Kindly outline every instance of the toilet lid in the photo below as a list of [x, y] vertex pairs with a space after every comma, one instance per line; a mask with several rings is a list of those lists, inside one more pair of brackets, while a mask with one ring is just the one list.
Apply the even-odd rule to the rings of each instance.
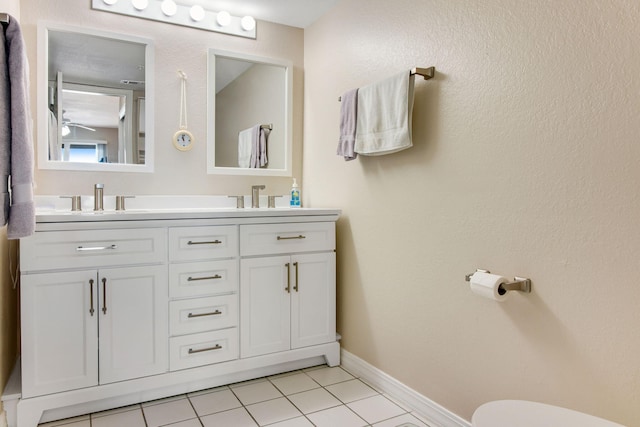
[[486, 403], [480, 406], [474, 413], [472, 417], [472, 427], [479, 427], [593, 427], [626, 427], [607, 420], [564, 408], [535, 402], [516, 400], [500, 400]]

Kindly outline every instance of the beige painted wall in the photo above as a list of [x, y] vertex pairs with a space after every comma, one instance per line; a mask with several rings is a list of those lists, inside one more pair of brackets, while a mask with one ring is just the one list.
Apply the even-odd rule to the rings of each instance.
[[[468, 420], [477, 406], [494, 399], [527, 399], [565, 406], [633, 426], [640, 426], [640, 308], [640, 262], [640, 120], [640, 49], [640, 7], [637, 1], [581, 2], [490, 0], [480, 2], [460, 0], [342, 0], [329, 14], [305, 31], [305, 60], [304, 203], [310, 206], [340, 206], [344, 213], [338, 224], [339, 330], [344, 348]], [[415, 66], [437, 66], [436, 79], [416, 82], [413, 148], [393, 155], [363, 158], [347, 163], [336, 155], [340, 105], [336, 99], [345, 91]], [[502, 304], [473, 295], [463, 277], [479, 267], [501, 274], [531, 277], [534, 291], [529, 295], [514, 295]]]
[[[18, 351], [17, 311], [18, 292], [14, 289], [11, 274], [12, 266], [15, 272], [17, 249], [17, 242], [7, 240], [6, 227], [1, 227], [0, 232], [0, 394], [2, 394], [7, 381], [15, 363]], [[2, 4], [0, 12], [7, 13], [20, 20], [20, 5], [19, 0], [9, 0]], [[4, 416], [2, 403], [0, 401], [0, 417]], [[0, 420], [1, 426], [4, 420]]]
[[[68, 172], [36, 170], [36, 194], [92, 194], [93, 183], [101, 182], [105, 183], [105, 195], [128, 194], [175, 194], [202, 195], [250, 194], [251, 185], [261, 183], [267, 186], [266, 194], [288, 194], [292, 178], [272, 177], [235, 177], [231, 180], [220, 176], [206, 174], [206, 117], [207, 49], [212, 48], [288, 60], [293, 63], [294, 111], [293, 140], [293, 174], [301, 177], [302, 137], [303, 68], [303, 31], [296, 28], [263, 22], [258, 23], [258, 39], [254, 40], [103, 12], [90, 10], [90, 2], [80, 2], [76, 0], [21, 0], [21, 23], [29, 51], [32, 85], [32, 106], [36, 104], [37, 22], [42, 20], [144, 37], [153, 39], [155, 44], [155, 82], [156, 86], [155, 125], [155, 174], [145, 174]], [[171, 141], [173, 135], [179, 128], [180, 84], [179, 68], [187, 74], [188, 124], [196, 139], [196, 145], [190, 152], [180, 152], [174, 148]]]

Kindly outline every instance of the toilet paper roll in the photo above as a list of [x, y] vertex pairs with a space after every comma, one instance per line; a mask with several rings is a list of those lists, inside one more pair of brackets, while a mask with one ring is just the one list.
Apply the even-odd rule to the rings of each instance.
[[499, 291], [500, 284], [507, 283], [511, 281], [505, 277], [493, 274], [482, 272], [475, 272], [470, 279], [470, 288], [475, 294], [498, 301], [504, 301], [507, 297], [507, 293]]

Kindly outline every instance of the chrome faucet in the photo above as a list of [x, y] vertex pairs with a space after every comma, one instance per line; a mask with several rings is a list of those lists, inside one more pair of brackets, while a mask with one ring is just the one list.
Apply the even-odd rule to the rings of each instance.
[[265, 185], [256, 185], [252, 186], [252, 208], [259, 208], [259, 190], [263, 190], [266, 188]]
[[95, 184], [94, 189], [94, 211], [102, 211], [104, 210], [103, 205], [104, 200], [103, 199], [104, 184]]

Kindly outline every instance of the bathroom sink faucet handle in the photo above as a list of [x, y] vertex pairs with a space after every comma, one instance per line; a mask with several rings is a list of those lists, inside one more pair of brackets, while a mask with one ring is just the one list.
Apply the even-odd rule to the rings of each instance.
[[94, 211], [103, 211], [104, 209], [104, 202], [103, 198], [104, 192], [104, 184], [95, 184], [94, 189]]
[[67, 198], [71, 199], [72, 204], [71, 211], [81, 211], [81, 197], [80, 195], [77, 195], [73, 196], [60, 196], [60, 198]]
[[244, 197], [243, 195], [239, 195], [237, 196], [228, 196], [228, 197], [237, 199], [236, 200], [236, 208], [242, 209], [243, 207], [244, 209]]
[[121, 196], [116, 196], [116, 211], [124, 211], [125, 209], [125, 199], [130, 198], [135, 198], [135, 196], [127, 196], [119, 195]]
[[265, 185], [256, 185], [252, 186], [252, 208], [259, 208], [259, 190], [263, 190], [266, 188]]

